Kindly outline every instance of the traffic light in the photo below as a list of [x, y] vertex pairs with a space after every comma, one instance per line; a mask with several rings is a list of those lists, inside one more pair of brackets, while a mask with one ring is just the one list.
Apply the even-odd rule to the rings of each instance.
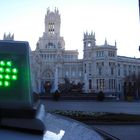
[[30, 51], [28, 42], [18, 41], [7, 41], [1, 40], [0, 43], [0, 107], [4, 108], [18, 107], [30, 106], [32, 103], [32, 94], [30, 72], [30, 64], [29, 51]]

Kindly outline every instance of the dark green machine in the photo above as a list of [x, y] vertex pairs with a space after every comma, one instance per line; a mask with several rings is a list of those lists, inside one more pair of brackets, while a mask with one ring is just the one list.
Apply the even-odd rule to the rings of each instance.
[[38, 114], [40, 107], [39, 105], [35, 105], [33, 101], [33, 93], [31, 84], [30, 65], [30, 57], [29, 52], [30, 54], [30, 48], [28, 42], [22, 41], [9, 41], [1, 40], [0, 43], [0, 126], [17, 128], [43, 132], [44, 128], [44, 124], [40, 118], [38, 118], [39, 114]]

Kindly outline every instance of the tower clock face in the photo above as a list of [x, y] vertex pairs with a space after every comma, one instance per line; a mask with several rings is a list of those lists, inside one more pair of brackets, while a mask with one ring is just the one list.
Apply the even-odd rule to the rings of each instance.
[[91, 42], [88, 42], [87, 46], [90, 47], [91, 46]]

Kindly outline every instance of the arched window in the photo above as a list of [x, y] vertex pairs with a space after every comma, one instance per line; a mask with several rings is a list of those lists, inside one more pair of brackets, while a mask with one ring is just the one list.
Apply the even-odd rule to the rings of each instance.
[[53, 43], [49, 42], [48, 45], [49, 46], [53, 46]]
[[54, 48], [55, 48], [55, 44], [51, 42], [49, 42], [47, 46], [46, 44], [47, 47], [51, 49]]

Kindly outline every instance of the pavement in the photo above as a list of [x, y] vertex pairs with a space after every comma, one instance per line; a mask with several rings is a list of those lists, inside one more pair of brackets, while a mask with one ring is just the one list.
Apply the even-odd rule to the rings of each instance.
[[[43, 120], [46, 127], [46, 129], [43, 135], [36, 135], [28, 133], [11, 130], [0, 129], [0, 139], [5, 139], [22, 140], [26, 139], [27, 140], [103, 140], [103, 138], [95, 131], [90, 127], [84, 124], [74, 120], [64, 117], [58, 115], [54, 115], [47, 112], [47, 110], [53, 110], [57, 109], [70, 110], [89, 111], [93, 111], [100, 112], [100, 111], [107, 112], [118, 112], [140, 114], [140, 102], [103, 102], [83, 101], [61, 101], [55, 102], [57, 101], [52, 101], [42, 100], [41, 103], [43, 105], [42, 110], [40, 116], [45, 113], [44, 118]], [[106, 130], [112, 134], [114, 134], [113, 132], [116, 132], [116, 128], [111, 127], [112, 132], [108, 131], [107, 129], [105, 125], [102, 126], [98, 128], [106, 128]], [[127, 134], [125, 136], [128, 137], [130, 136], [128, 134], [133, 135], [129, 132], [132, 132], [132, 128], [130, 126], [130, 131], [127, 131], [127, 129], [125, 126], [125, 130]], [[123, 132], [123, 127], [119, 126], [119, 130]], [[140, 137], [139, 136], [135, 136], [136, 140]], [[135, 132], [139, 135], [138, 131]], [[136, 128], [134, 131], [137, 130], [137, 126]]]
[[[85, 111], [102, 112], [106, 112], [121, 113], [140, 114], [140, 103], [139, 101], [131, 102], [124, 102], [120, 101], [116, 102], [110, 102], [112, 101], [106, 102], [88, 101], [57, 101], [59, 102], [47, 100], [43, 100], [42, 102], [46, 107], [47, 110], [57, 110], [55, 109], [62, 110], [68, 110]], [[140, 129], [140, 125], [138, 124], [126, 124], [116, 125], [112, 124], [108, 123], [110, 124], [105, 124], [95, 125], [91, 126], [94, 128], [98, 128], [106, 132], [107, 133], [112, 135], [120, 139], [121, 140], [138, 140], [140, 139], [140, 135], [139, 131]]]
[[89, 127], [79, 122], [75, 121], [74, 120], [63, 117], [62, 116], [54, 115], [47, 113], [46, 118], [46, 124], [47, 130], [45, 134], [44, 135], [44, 140], [103, 140], [103, 139], [99, 134]]
[[[54, 115], [46, 112], [45, 111], [45, 108], [42, 104], [41, 106], [40, 112], [38, 115], [39, 118], [42, 118], [42, 120], [44, 123], [46, 129], [43, 135], [37, 135], [13, 130], [9, 129], [5, 129], [1, 128], [0, 131], [0, 140], [6, 139], [17, 140], [103, 140], [103, 138], [95, 131], [90, 127], [79, 122], [68, 118], [57, 115]], [[45, 115], [44, 116], [44, 111], [45, 113]]]
[[97, 128], [102, 130], [105, 131], [105, 132], [110, 134], [114, 136], [115, 137], [119, 138], [121, 140], [140, 140], [140, 125], [92, 125], [93, 128]]

